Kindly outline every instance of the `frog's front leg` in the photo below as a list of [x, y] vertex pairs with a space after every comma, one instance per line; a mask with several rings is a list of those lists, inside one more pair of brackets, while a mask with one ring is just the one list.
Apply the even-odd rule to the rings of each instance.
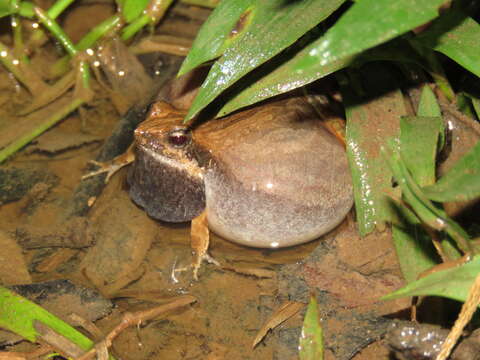
[[206, 211], [204, 210], [200, 215], [194, 218], [191, 222], [191, 245], [193, 253], [192, 265], [193, 269], [193, 276], [195, 280], [198, 280], [198, 271], [200, 268], [203, 261], [207, 261], [208, 263], [212, 263], [219, 267], [221, 265], [215, 259], [208, 254], [209, 240], [209, 231]]
[[134, 144], [132, 144], [124, 153], [107, 162], [99, 162], [92, 160], [88, 162], [100, 167], [98, 169], [90, 172], [83, 176], [82, 175], [82, 180], [95, 176], [99, 174], [108, 173], [105, 179], [105, 183], [108, 183], [109, 179], [118, 171], [122, 168], [134, 162], [135, 158]]

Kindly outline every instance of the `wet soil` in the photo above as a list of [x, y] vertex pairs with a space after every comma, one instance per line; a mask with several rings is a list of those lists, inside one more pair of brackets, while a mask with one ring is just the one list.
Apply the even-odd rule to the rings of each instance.
[[[213, 235], [209, 252], [222, 266], [203, 265], [198, 282], [192, 279], [191, 271], [177, 272], [191, 263], [189, 223], [173, 225], [152, 220], [128, 198], [126, 180], [127, 169], [120, 170], [104, 188], [102, 179], [91, 180], [93, 185], [84, 192], [90, 196], [75, 197], [83, 183], [81, 178], [88, 170], [87, 161], [98, 158], [113, 131], [118, 128], [121, 117], [107, 94], [99, 93], [92, 102], [41, 136], [0, 167], [0, 199], [0, 282], [6, 286], [66, 278], [76, 284], [98, 290], [103, 298], [111, 300], [114, 305], [110, 313], [95, 323], [105, 334], [120, 322], [124, 313], [147, 309], [185, 294], [193, 295], [197, 300], [195, 304], [181, 308], [159, 320], [151, 320], [138, 327], [127, 328], [114, 340], [112, 350], [119, 359], [296, 359], [303, 310], [274, 329], [253, 349], [252, 344], [257, 332], [275, 311], [288, 300], [307, 303], [311, 293], [315, 294], [320, 304], [326, 344], [326, 359], [389, 359], [389, 352], [381, 343], [391, 318], [408, 314], [409, 301], [405, 300], [381, 302], [380, 297], [402, 286], [403, 282], [388, 229], [360, 239], [352, 214], [336, 229], [322, 238], [304, 245], [273, 251], [238, 246]], [[175, 35], [191, 40], [207, 12], [194, 7], [178, 6], [177, 16], [171, 16], [158, 31], [167, 36]], [[1, 118], [6, 118], [28, 102], [28, 95], [1, 69], [0, 104], [11, 104], [1, 108]], [[84, 27], [77, 28], [75, 17], [96, 16], [102, 19], [112, 10], [107, 6], [97, 4], [90, 9], [81, 7], [69, 14], [65, 24], [72, 33], [84, 33]], [[129, 145], [127, 141], [116, 149], [116, 154]], [[81, 197], [81, 207], [71, 205]], [[94, 186], [101, 190], [89, 192]], [[78, 211], [71, 216], [74, 206]]]

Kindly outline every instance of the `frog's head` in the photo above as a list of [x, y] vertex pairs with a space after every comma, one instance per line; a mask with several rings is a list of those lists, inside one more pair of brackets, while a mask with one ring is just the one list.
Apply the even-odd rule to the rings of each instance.
[[146, 210], [149, 215], [157, 219], [170, 222], [181, 222], [191, 220], [201, 212], [205, 205], [205, 200], [202, 170], [193, 155], [193, 146], [191, 131], [188, 127], [182, 124], [183, 113], [162, 102], [154, 104], [147, 119], [135, 130], [136, 160], [129, 175], [130, 195], [135, 202]]

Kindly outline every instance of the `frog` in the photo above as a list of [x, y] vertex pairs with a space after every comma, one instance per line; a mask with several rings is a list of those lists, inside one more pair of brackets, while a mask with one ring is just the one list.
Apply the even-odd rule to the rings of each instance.
[[[154, 102], [146, 118], [134, 131], [133, 155], [126, 156], [120, 165], [113, 166], [114, 170], [133, 162], [127, 177], [130, 198], [151, 217], [158, 220], [175, 223], [192, 221], [192, 228], [206, 227], [224, 239], [248, 247], [275, 249], [293, 246], [317, 239], [339, 225], [353, 206], [353, 191], [348, 162], [344, 146], [327, 128], [311, 100], [301, 93], [278, 97], [221, 118], [187, 124], [183, 121], [187, 111], [162, 100]], [[216, 262], [207, 253], [208, 241], [194, 263], [196, 278], [202, 260]]]

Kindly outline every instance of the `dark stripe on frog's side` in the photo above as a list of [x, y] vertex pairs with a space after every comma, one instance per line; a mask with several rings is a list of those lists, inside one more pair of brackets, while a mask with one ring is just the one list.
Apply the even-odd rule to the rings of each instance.
[[149, 216], [156, 219], [168, 222], [182, 222], [189, 221], [200, 214], [205, 209], [205, 196], [203, 180], [200, 175], [190, 175], [186, 170], [176, 166], [166, 166], [165, 161], [172, 161], [160, 155], [153, 153], [141, 147], [137, 147], [136, 160], [129, 173], [128, 180], [130, 186], [129, 195], [135, 203], [145, 209]]

